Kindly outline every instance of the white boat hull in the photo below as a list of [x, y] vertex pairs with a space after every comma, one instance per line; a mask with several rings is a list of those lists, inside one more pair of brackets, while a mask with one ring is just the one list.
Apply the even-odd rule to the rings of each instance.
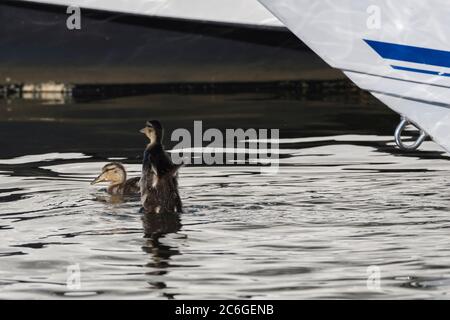
[[42, 3], [67, 6], [77, 6], [83, 8], [123, 13], [183, 19], [223, 23], [269, 27], [284, 27], [279, 20], [269, 12], [256, 0], [23, 0], [28, 2]]
[[335, 68], [343, 70], [345, 74], [361, 88], [369, 91], [395, 111], [404, 116], [426, 132], [435, 141], [450, 152], [450, 25], [447, 20], [450, 15], [450, 2], [443, 0], [405, 0], [401, 1], [375, 0], [259, 0], [294, 33], [330, 65]]
[[[120, 9], [128, 3], [128, 9], [138, 12], [140, 0], [126, 1], [69, 1], [89, 6], [104, 6], [104, 10], [82, 8], [81, 30], [68, 30], [66, 25], [68, 16], [66, 7], [37, 1], [1, 0], [0, 5], [0, 85], [31, 83], [35, 84], [51, 82], [80, 85], [91, 85], [190, 84], [212, 83], [216, 84], [310, 80], [316, 81], [342, 79], [341, 73], [330, 68], [284, 27], [274, 28], [249, 25], [250, 20], [238, 19], [243, 24], [226, 23], [211, 22], [136, 14], [111, 11]], [[272, 17], [258, 2], [254, 0], [255, 4]], [[68, 1], [48, 0], [55, 3], [67, 3]], [[186, 12], [185, 17], [192, 16], [193, 12]], [[216, 4], [229, 1], [213, 0]], [[201, 2], [188, 0], [192, 4]], [[221, 6], [216, 11], [220, 12]]]

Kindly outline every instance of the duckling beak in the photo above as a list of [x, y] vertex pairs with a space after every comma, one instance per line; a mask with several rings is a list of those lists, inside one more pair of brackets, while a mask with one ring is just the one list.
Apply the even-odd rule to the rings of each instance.
[[139, 132], [143, 134], [146, 134], [146, 129], [148, 128], [144, 128], [139, 131]]
[[106, 181], [106, 176], [105, 178], [104, 173], [101, 174], [95, 179], [91, 182], [91, 185], [94, 185], [101, 182]]

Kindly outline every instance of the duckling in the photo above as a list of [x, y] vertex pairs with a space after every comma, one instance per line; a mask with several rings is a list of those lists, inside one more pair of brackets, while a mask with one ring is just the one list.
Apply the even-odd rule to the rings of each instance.
[[140, 177], [132, 178], [127, 180], [127, 176], [125, 168], [122, 164], [117, 162], [113, 162], [106, 165], [102, 168], [102, 172], [95, 180], [91, 182], [91, 186], [92, 185], [102, 182], [110, 182], [107, 192], [112, 195], [129, 195], [138, 194], [140, 191]]
[[141, 179], [141, 200], [143, 207], [145, 213], [182, 213], [182, 204], [178, 189], [178, 171], [181, 166], [174, 164], [168, 154], [166, 153], [162, 144], [163, 132], [163, 127], [159, 121], [154, 120], [147, 122], [146, 127], [139, 131], [146, 135], [149, 141], [144, 153], [142, 174]]

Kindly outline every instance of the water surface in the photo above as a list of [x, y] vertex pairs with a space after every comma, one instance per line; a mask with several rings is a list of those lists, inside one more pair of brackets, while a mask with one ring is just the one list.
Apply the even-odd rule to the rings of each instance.
[[[249, 299], [374, 298], [446, 298], [450, 289], [449, 208], [448, 179], [450, 168], [449, 157], [432, 142], [427, 142], [420, 151], [405, 155], [394, 148], [392, 133], [399, 118], [370, 97], [357, 93], [304, 98], [265, 94], [204, 95], [160, 95], [81, 101], [2, 99], [0, 106], [0, 298], [51, 299], [55, 298], [218, 299], [240, 298]], [[186, 166], [180, 173], [180, 189], [186, 212], [180, 217], [141, 216], [138, 198], [117, 199], [107, 196], [103, 190], [88, 185], [106, 162], [119, 159], [124, 162], [131, 176], [139, 175], [141, 155], [146, 141], [137, 132], [149, 118], [161, 119], [169, 133], [176, 128], [192, 128], [194, 120], [202, 120], [206, 128], [280, 128], [281, 166], [277, 175], [261, 175], [257, 166]], [[82, 287], [75, 289], [67, 286], [69, 266], [80, 266]], [[369, 266], [378, 266], [381, 278], [380, 291], [366, 285]], [[167, 133], [165, 142], [169, 149], [174, 145]]]

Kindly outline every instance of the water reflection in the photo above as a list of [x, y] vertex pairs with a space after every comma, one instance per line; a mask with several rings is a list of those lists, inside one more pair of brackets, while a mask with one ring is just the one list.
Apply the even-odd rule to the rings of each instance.
[[[0, 144], [3, 148], [0, 157], [0, 237], [0, 298], [34, 299], [64, 296], [67, 264], [77, 263], [82, 267], [83, 293], [93, 292], [101, 298], [186, 298], [230, 299], [237, 298], [354, 298], [375, 297], [367, 288], [367, 267], [375, 265], [381, 268], [382, 298], [409, 298], [446, 297], [449, 291], [450, 255], [448, 248], [449, 211], [448, 180], [450, 173], [449, 157], [428, 140], [419, 151], [405, 155], [395, 149], [392, 134], [399, 118], [381, 105], [361, 106], [361, 100], [304, 101], [275, 98], [264, 94], [221, 96], [150, 96], [81, 104], [73, 103], [57, 108], [26, 101], [16, 105], [10, 110], [0, 102]], [[141, 215], [139, 198], [125, 199], [110, 196], [89, 184], [104, 164], [118, 158], [126, 164], [131, 177], [141, 173], [142, 138], [135, 132], [150, 115], [167, 123], [167, 133], [176, 128], [187, 128], [196, 120], [204, 120], [205, 126], [217, 128], [280, 128], [281, 166], [278, 175], [266, 176], [255, 166], [185, 166], [180, 173], [180, 190], [186, 209], [180, 220], [180, 215]], [[59, 121], [46, 122], [49, 115]]]
[[[153, 270], [146, 272], [147, 275], [152, 276], [162, 276], [167, 274], [171, 266], [170, 262], [173, 256], [181, 254], [178, 248], [162, 243], [161, 241], [167, 234], [176, 233], [181, 230], [182, 225], [181, 222], [180, 215], [175, 213], [171, 213], [167, 214], [145, 214], [142, 216], [144, 235], [146, 241], [142, 249], [146, 253], [150, 254], [150, 260], [145, 266]], [[153, 288], [160, 290], [167, 288], [167, 284], [162, 281], [151, 281], [147, 283]], [[163, 292], [163, 296], [169, 299], [174, 298], [174, 295]]]
[[[131, 196], [127, 195], [127, 196], [122, 195], [108, 194], [106, 188], [102, 189], [99, 189], [100, 193], [96, 194], [95, 193], [94, 199], [99, 202], [103, 203], [114, 204], [123, 204], [123, 203], [135, 201], [139, 199], [139, 196]], [[138, 211], [137, 209], [136, 212]]]

